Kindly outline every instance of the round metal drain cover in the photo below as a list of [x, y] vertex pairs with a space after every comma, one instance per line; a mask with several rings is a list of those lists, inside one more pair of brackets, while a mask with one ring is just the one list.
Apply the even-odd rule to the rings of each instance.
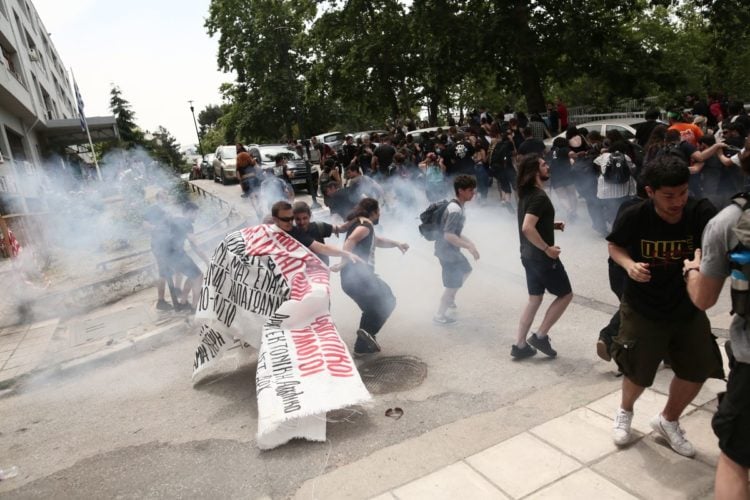
[[417, 358], [408, 356], [378, 357], [359, 366], [359, 372], [366, 387], [372, 394], [383, 394], [411, 389], [420, 385], [424, 380], [427, 374], [427, 365]]

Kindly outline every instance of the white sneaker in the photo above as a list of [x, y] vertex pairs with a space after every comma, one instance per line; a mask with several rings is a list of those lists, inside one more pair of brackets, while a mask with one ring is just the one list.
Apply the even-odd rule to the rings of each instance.
[[621, 446], [628, 444], [631, 438], [631, 425], [633, 417], [633, 413], [619, 408], [614, 418], [613, 433], [613, 440], [616, 445]]
[[693, 446], [684, 436], [684, 431], [679, 425], [679, 421], [671, 422], [667, 421], [661, 414], [659, 414], [650, 420], [650, 425], [653, 430], [665, 439], [673, 450], [679, 454], [686, 457], [691, 458], [695, 456], [696, 452]]

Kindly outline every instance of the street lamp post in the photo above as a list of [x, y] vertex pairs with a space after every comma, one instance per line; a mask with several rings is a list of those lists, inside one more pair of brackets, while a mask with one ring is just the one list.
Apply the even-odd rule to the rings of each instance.
[[205, 161], [205, 157], [203, 153], [202, 148], [201, 140], [195, 117], [194, 111], [193, 102], [192, 100], [189, 100], [190, 108], [192, 115], [196, 132], [198, 139], [199, 154], [201, 155], [201, 159]]

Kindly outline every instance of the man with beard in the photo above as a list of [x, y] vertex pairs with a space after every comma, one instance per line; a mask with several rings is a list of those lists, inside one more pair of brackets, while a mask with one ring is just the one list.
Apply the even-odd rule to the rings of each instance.
[[[554, 242], [554, 230], [564, 230], [564, 222], [554, 221], [555, 210], [544, 189], [544, 184], [549, 178], [550, 166], [537, 154], [530, 154], [522, 157], [519, 163], [518, 184], [518, 221], [522, 264], [525, 269], [529, 299], [520, 319], [516, 341], [511, 350], [511, 356], [518, 360], [535, 355], [537, 349], [550, 357], [555, 357], [557, 353], [551, 346], [548, 332], [563, 314], [573, 297], [570, 281], [562, 263], [559, 258], [561, 250]], [[542, 322], [535, 333], [528, 337], [533, 320], [542, 302], [545, 289], [557, 297], [549, 306]]]

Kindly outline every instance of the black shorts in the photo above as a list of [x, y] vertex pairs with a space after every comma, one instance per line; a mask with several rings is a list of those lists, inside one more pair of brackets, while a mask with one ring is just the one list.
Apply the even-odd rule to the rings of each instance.
[[463, 284], [467, 276], [472, 270], [472, 268], [466, 257], [460, 253], [452, 254], [449, 259], [439, 258], [442, 269], [442, 281], [444, 287], [454, 289], [460, 288]]
[[535, 260], [522, 258], [521, 260], [525, 270], [528, 293], [533, 296], [543, 295], [546, 290], [559, 297], [569, 294], [572, 290], [569, 278], [560, 259], [555, 260], [547, 258], [544, 260]]
[[702, 383], [709, 378], [724, 378], [721, 356], [705, 312], [696, 310], [691, 314], [675, 314], [670, 318], [659, 320], [650, 319], [634, 309], [624, 300], [620, 306], [620, 328], [617, 336], [613, 338], [612, 356], [619, 368], [627, 378], [640, 387], [651, 387], [660, 362], [667, 357], [676, 376], [683, 380], [696, 383]]
[[171, 266], [173, 271], [184, 275], [189, 279], [194, 279], [201, 276], [201, 271], [191, 258], [186, 253], [182, 252], [171, 255]]
[[511, 193], [516, 185], [516, 171], [514, 167], [510, 166], [503, 166], [491, 169], [492, 175], [496, 180], [497, 178], [501, 190], [506, 193]]
[[722, 452], [735, 462], [746, 468], [750, 468], [750, 364], [744, 363], [737, 363], [730, 373], [727, 385], [727, 390], [720, 402], [718, 409], [712, 420], [712, 427], [715, 434], [719, 439], [719, 446]]

